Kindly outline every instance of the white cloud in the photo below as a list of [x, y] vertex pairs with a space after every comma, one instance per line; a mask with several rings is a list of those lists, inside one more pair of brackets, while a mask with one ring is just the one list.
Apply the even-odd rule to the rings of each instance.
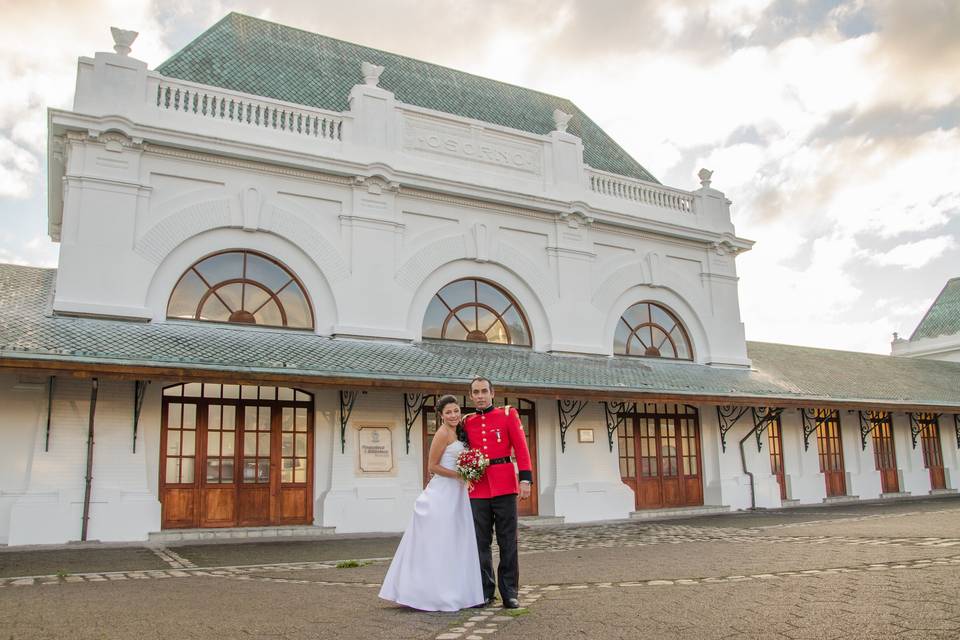
[[867, 258], [874, 264], [882, 266], [897, 266], [909, 269], [917, 269], [924, 266], [942, 255], [948, 250], [957, 246], [956, 241], [950, 236], [940, 236], [899, 245], [884, 253], [872, 253]]

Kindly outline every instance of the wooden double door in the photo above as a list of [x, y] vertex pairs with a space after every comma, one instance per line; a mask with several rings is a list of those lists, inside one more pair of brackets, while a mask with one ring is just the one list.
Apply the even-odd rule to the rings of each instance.
[[875, 467], [880, 474], [883, 493], [899, 493], [899, 481], [894, 440], [893, 436], [892, 415], [888, 412], [870, 414], [869, 419], [873, 422], [872, 437], [874, 447]]
[[767, 425], [771, 472], [776, 477], [779, 487], [779, 491], [781, 500], [787, 500], [782, 439], [782, 425], [779, 417], [773, 417]]
[[655, 412], [627, 414], [618, 431], [619, 456], [621, 479], [635, 492], [635, 508], [640, 509], [664, 508], [703, 505], [701, 450], [698, 414], [692, 407], [673, 405], [650, 405], [647, 409]]
[[[500, 398], [495, 396], [495, 405], [500, 406], [508, 405], [517, 410], [519, 414], [531, 460], [531, 467], [533, 479], [533, 486], [530, 497], [526, 499], [518, 499], [518, 516], [533, 516], [538, 515], [538, 493], [536, 407], [534, 402], [523, 398], [508, 397]], [[429, 396], [425, 402], [422, 413], [423, 443], [423, 479], [424, 487], [431, 477], [428, 468], [428, 455], [433, 438], [438, 426], [435, 404], [437, 396]], [[468, 405], [466, 397], [461, 397], [461, 409], [464, 416], [473, 411], [472, 407]]]
[[204, 383], [187, 383], [164, 388], [161, 418], [160, 496], [162, 508], [162, 528], [257, 526], [284, 524], [309, 524], [312, 520], [313, 450], [313, 397], [304, 392], [284, 387], [246, 386]]
[[946, 489], [945, 475], [938, 420], [937, 416], [933, 414], [921, 414], [916, 418], [921, 427], [920, 439], [924, 463], [929, 473], [931, 490]]
[[846, 496], [845, 469], [841, 433], [841, 426], [839, 412], [834, 410], [816, 410], [817, 427], [816, 431], [820, 471], [824, 474], [826, 489], [826, 495], [829, 497]]

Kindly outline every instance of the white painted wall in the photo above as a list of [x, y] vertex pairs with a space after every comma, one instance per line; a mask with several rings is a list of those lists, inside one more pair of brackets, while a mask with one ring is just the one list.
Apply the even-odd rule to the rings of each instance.
[[[83, 500], [90, 390], [90, 381], [61, 378], [56, 379], [49, 451], [44, 451], [45, 429], [35, 428], [32, 440], [32, 456], [23, 457], [30, 462], [19, 482], [10, 483], [21, 488], [10, 505], [7, 541], [10, 545], [27, 544], [61, 543], [80, 539]], [[160, 504], [148, 487], [146, 454], [141, 446], [134, 455], [132, 448], [133, 383], [102, 381], [98, 392], [90, 517], [88, 535], [89, 540], [144, 540], [148, 532], [159, 528]], [[26, 422], [38, 423], [42, 414], [45, 428], [45, 402], [33, 402], [37, 412], [31, 421], [28, 415], [22, 415]], [[22, 391], [4, 390], [4, 396], [16, 395]]]

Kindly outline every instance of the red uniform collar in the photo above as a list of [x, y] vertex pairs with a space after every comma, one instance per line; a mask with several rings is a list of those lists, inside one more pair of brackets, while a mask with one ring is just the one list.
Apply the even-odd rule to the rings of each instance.
[[496, 408], [492, 403], [490, 406], [484, 409], [476, 409], [475, 413], [478, 414], [485, 414], [490, 412]]

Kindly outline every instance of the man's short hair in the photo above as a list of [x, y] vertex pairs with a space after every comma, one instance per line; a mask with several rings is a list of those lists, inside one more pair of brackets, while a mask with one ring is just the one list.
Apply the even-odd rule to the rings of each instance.
[[472, 392], [473, 385], [478, 382], [486, 382], [491, 392], [495, 389], [490, 379], [483, 376], [478, 376], [473, 377], [470, 383], [469, 388]]

